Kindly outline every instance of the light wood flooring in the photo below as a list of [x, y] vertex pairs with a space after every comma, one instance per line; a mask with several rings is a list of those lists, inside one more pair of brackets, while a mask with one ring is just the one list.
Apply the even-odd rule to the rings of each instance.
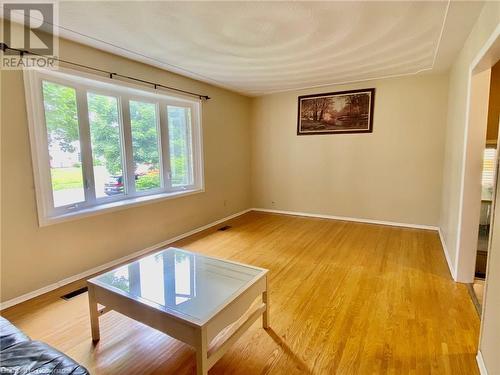
[[[211, 370], [210, 374], [436, 374], [470, 375], [478, 374], [475, 358], [477, 350], [479, 320], [465, 285], [452, 282], [436, 232], [357, 223], [250, 212], [230, 222], [231, 229], [224, 231], [210, 230], [177, 243], [179, 247], [270, 269], [270, 330], [264, 331], [259, 321], [233, 346]], [[1, 313], [16, 324], [34, 339], [45, 341], [71, 356], [89, 369], [92, 374], [194, 374], [195, 356], [191, 348], [161, 333], [114, 312], [110, 312], [101, 318], [101, 340], [95, 347], [91, 340], [86, 293], [67, 301], [58, 298], [67, 288], [5, 310]]]

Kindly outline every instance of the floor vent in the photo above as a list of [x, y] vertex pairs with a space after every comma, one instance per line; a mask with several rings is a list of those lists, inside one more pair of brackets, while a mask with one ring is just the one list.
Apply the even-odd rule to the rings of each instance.
[[86, 287], [79, 289], [62, 296], [61, 298], [65, 300], [69, 300], [72, 298], [84, 293], [88, 291], [88, 288]]
[[218, 231], [225, 231], [231, 228], [231, 226], [227, 225], [225, 226], [224, 226], [218, 229]]

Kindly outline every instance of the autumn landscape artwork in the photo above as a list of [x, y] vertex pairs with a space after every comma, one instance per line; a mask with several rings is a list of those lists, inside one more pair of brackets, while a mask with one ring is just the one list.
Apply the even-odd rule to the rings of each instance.
[[299, 96], [298, 101], [298, 118], [297, 135], [323, 134], [350, 133], [367, 133], [372, 131], [374, 99], [375, 89], [371, 89], [355, 90], [313, 95]]

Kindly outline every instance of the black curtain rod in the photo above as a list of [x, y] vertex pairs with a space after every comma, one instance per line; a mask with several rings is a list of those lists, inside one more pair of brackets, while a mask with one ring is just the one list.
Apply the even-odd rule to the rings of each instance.
[[[168, 90], [174, 91], [193, 96], [200, 98], [200, 99], [209, 100], [210, 98], [209, 96], [203, 95], [180, 89], [145, 80], [122, 74], [108, 71], [101, 69], [77, 63], [69, 61], [54, 57], [50, 57], [57, 61], [86, 69], [92, 70], [100, 73], [108, 75], [110, 79], [117, 77], [142, 83], [143, 84], [151, 85], [155, 89], [162, 88]], [[13, 48], [9, 47], [6, 43], [0, 42], [0, 47], [3, 52], [8, 50], [17, 52], [21, 58], [26, 54], [37, 56], [47, 57], [31, 51]]]

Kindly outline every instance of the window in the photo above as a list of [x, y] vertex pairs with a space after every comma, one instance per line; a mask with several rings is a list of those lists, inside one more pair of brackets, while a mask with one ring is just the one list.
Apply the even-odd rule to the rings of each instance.
[[170, 161], [172, 184], [176, 186], [188, 185], [192, 184], [192, 173], [191, 164], [192, 157], [190, 148], [191, 140], [190, 128], [189, 124], [191, 120], [190, 109], [181, 107], [171, 106], [167, 106], [168, 116], [168, 124], [170, 137], [169, 139]]
[[496, 149], [489, 146], [484, 149], [483, 158], [482, 183], [482, 200], [493, 200], [493, 191], [495, 183], [495, 171], [496, 153]]
[[[160, 163], [160, 151], [158, 122], [156, 105], [153, 103], [134, 101], [129, 102], [131, 124], [133, 152], [133, 162], [136, 167], [135, 188], [139, 191], [144, 191], [161, 188]], [[140, 166], [144, 167], [140, 170]]]
[[[92, 164], [94, 179], [94, 185], [96, 198], [102, 198], [113, 195], [122, 195], [125, 193], [122, 182], [123, 178], [123, 145], [121, 139], [122, 132], [120, 126], [118, 102], [118, 98], [111, 96], [102, 95], [88, 92], [87, 97], [92, 157]], [[113, 188], [113, 184], [118, 185], [117, 189]]]
[[54, 83], [43, 81], [44, 109], [50, 166], [50, 175], [54, 207], [61, 207], [85, 201], [83, 177], [80, 160], [81, 151], [80, 146], [80, 138], [77, 113], [76, 92], [73, 88]]
[[30, 70], [25, 72], [25, 79], [39, 219], [42, 225], [96, 212], [154, 200], [174, 197], [203, 190], [202, 154], [201, 149], [200, 101], [171, 96], [113, 80], [62, 69], [58, 71]]

